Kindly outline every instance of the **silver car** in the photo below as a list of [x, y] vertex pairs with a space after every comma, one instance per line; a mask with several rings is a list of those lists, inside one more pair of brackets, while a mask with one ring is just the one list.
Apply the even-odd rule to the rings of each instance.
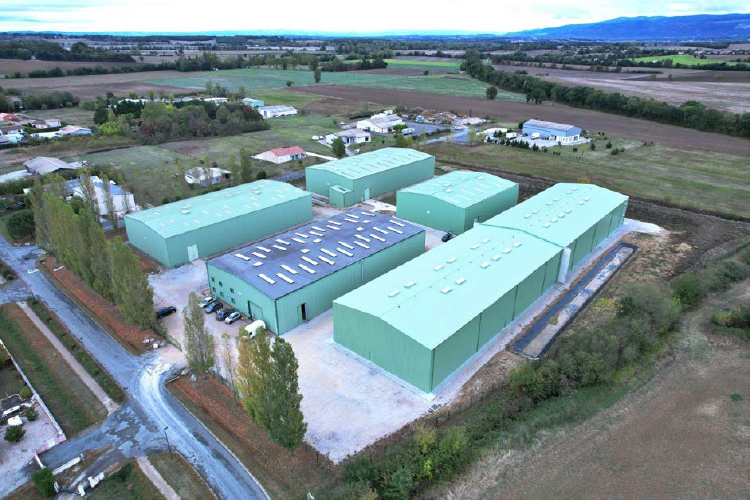
[[231, 324], [238, 320], [242, 318], [242, 314], [236, 311], [228, 315], [223, 321], [227, 324]]

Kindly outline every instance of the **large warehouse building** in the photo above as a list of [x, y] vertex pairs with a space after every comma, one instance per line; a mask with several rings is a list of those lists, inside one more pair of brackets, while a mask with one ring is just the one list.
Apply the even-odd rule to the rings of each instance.
[[433, 177], [434, 173], [435, 161], [433, 156], [408, 148], [384, 148], [375, 151], [306, 168], [306, 190], [328, 197], [332, 205], [348, 207], [361, 202]]
[[270, 180], [260, 180], [192, 198], [129, 214], [124, 217], [129, 243], [166, 266], [172, 267], [225, 250], [307, 221], [312, 218], [312, 203], [310, 194], [289, 184]]
[[[578, 248], [591, 250], [595, 235], [609, 235], [620, 227], [627, 197], [595, 186], [564, 184], [555, 186], [498, 216], [334, 301], [334, 340], [340, 344], [425, 392], [432, 392], [454, 372], [557, 282], [564, 280], [571, 255], [576, 257]], [[497, 219], [510, 211], [516, 212], [515, 221], [503, 221], [520, 228], [497, 225]], [[567, 245], [573, 245], [577, 248], [571, 251]]]
[[549, 139], [556, 140], [563, 143], [578, 141], [582, 132], [581, 128], [571, 125], [537, 120], [532, 119], [524, 122], [522, 129], [524, 134], [530, 136], [536, 134], [543, 139]]
[[518, 197], [518, 184], [486, 173], [463, 171], [454, 171], [398, 191], [397, 196], [397, 215], [404, 219], [447, 232], [451, 232], [457, 235], [469, 230], [477, 223], [482, 222], [516, 205]]
[[297, 228], [289, 232], [210, 260], [206, 263], [211, 292], [246, 315], [263, 320], [271, 331], [282, 334], [331, 308], [333, 300], [423, 253], [425, 246], [425, 232], [421, 228], [393, 217], [369, 212], [353, 210]]

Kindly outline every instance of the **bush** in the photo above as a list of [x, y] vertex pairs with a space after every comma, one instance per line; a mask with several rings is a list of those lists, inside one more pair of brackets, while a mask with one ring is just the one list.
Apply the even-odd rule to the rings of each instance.
[[22, 210], [11, 215], [6, 222], [6, 226], [11, 237], [15, 239], [19, 239], [30, 235], [34, 233], [35, 227], [33, 212], [30, 210]]
[[7, 428], [4, 437], [6, 441], [13, 443], [19, 442], [25, 434], [27, 432], [22, 428], [23, 426], [21, 425], [17, 426], [11, 426]]
[[378, 478], [378, 473], [376, 469], [366, 457], [359, 457], [349, 462], [344, 466], [343, 477], [347, 483], [366, 483], [368, 486], [374, 483]]
[[264, 170], [260, 170], [255, 176], [256, 180], [260, 180], [268, 178], [267, 177], [267, 175], [265, 171]]
[[393, 472], [387, 479], [384, 485], [382, 495], [385, 498], [391, 500], [408, 500], [411, 489], [414, 487], [414, 474], [410, 466], [402, 465]]
[[612, 144], [611, 141], [608, 141], [605, 146], [606, 149], [610, 149], [612, 148]]
[[338, 486], [330, 493], [329, 498], [336, 500], [377, 500], [378, 496], [366, 483], [361, 482], [359, 483], [346, 483]]
[[672, 286], [674, 294], [684, 309], [691, 309], [698, 306], [703, 300], [707, 294], [706, 287], [702, 284], [700, 279], [696, 275], [691, 273], [679, 277], [673, 281]]
[[55, 483], [55, 478], [52, 472], [49, 468], [45, 468], [33, 473], [32, 480], [39, 493], [46, 497], [52, 497], [56, 493], [54, 485]]
[[36, 409], [32, 406], [27, 408], [24, 412], [24, 417], [26, 417], [28, 421], [35, 421], [38, 417], [39, 415]]
[[20, 391], [20, 396], [25, 400], [29, 400], [32, 396], [32, 391], [26, 386], [24, 386]]
[[122, 467], [111, 475], [110, 479], [117, 482], [123, 483], [127, 481], [133, 470], [133, 462], [128, 462]]

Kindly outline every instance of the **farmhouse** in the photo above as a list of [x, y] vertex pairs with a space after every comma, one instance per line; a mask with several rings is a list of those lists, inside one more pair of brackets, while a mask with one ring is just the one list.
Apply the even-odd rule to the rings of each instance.
[[287, 116], [296, 115], [297, 111], [294, 107], [290, 106], [282, 105], [273, 105], [271, 106], [261, 106], [256, 109], [261, 113], [261, 115], [264, 119]]
[[517, 204], [519, 184], [486, 173], [463, 171], [454, 171], [398, 191], [397, 196], [397, 215], [404, 219], [457, 235], [465, 232], [475, 225]]
[[34, 128], [39, 129], [56, 128], [61, 126], [60, 120], [54, 119], [49, 120], [36, 120], [31, 122], [31, 126]]
[[379, 133], [388, 133], [393, 131], [393, 127], [403, 124], [403, 120], [396, 114], [389, 114], [385, 115], [375, 116], [365, 120], [361, 120], [357, 122], [357, 128], [365, 131]]
[[207, 266], [209, 285], [213, 294], [250, 317], [264, 321], [269, 329], [278, 334], [283, 334], [331, 308], [333, 300], [350, 291], [421, 254], [424, 250], [425, 232], [420, 228], [390, 216], [357, 210], [353, 210], [297, 228], [289, 232], [209, 260]]
[[341, 138], [344, 142], [345, 145], [366, 143], [371, 141], [371, 134], [367, 131], [356, 128], [353, 128], [326, 135], [325, 139], [328, 144], [332, 144], [336, 138]]
[[278, 164], [282, 164], [290, 161], [303, 159], [307, 156], [305, 152], [301, 147], [294, 146], [292, 147], [288, 147], [276, 148], [256, 155], [255, 158], [271, 162]]
[[[113, 181], [109, 180], [109, 194], [114, 209], [117, 216], [121, 217], [126, 213], [136, 208], [133, 194], [122, 188]], [[98, 211], [100, 215], [109, 215], [109, 207], [107, 201], [106, 187], [103, 180], [96, 176], [91, 176], [91, 182], [93, 186], [93, 194], [98, 206]], [[70, 197], [86, 198], [83, 190], [80, 179], [66, 181], [66, 187]]]
[[19, 119], [20, 118], [16, 115], [11, 113], [0, 113], [0, 122], [7, 122], [18, 121]]
[[230, 171], [223, 169], [214, 167], [206, 168], [196, 167], [185, 172], [184, 175], [185, 182], [190, 185], [196, 185], [205, 186], [218, 184], [227, 180], [230, 178]]
[[67, 125], [56, 132], [56, 134], [60, 136], [75, 135], [89, 135], [93, 133], [90, 128], [83, 127], [72, 125]]
[[372, 152], [312, 166], [306, 168], [306, 190], [328, 197], [331, 204], [342, 207], [347, 207], [366, 200], [430, 178], [434, 175], [435, 160], [433, 156], [409, 148], [384, 148]]
[[525, 135], [533, 137], [539, 137], [543, 139], [551, 139], [563, 143], [576, 141], [580, 139], [581, 128], [575, 126], [531, 119], [525, 122], [522, 128]]
[[264, 106], [264, 101], [257, 99], [248, 97], [242, 99], [242, 104], [253, 108], [257, 108], [263, 106]]
[[43, 175], [63, 170], [75, 170], [83, 167], [83, 164], [79, 162], [68, 163], [57, 158], [51, 157], [37, 157], [23, 163], [29, 173], [33, 175]]
[[434, 392], [456, 370], [479, 351], [557, 282], [565, 280], [569, 266], [578, 262], [622, 225], [627, 201], [625, 196], [592, 185], [558, 184], [530, 199], [345, 295], [333, 301], [334, 341], [425, 392]]
[[125, 220], [129, 243], [168, 267], [172, 267], [234, 247], [312, 219], [312, 208], [311, 195], [289, 184], [270, 180], [261, 180], [126, 215]]

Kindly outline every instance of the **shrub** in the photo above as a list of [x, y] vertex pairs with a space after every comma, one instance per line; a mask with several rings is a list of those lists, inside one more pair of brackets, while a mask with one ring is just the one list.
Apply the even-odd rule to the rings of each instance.
[[592, 142], [591, 141], [590, 146], [591, 151], [595, 151], [596, 149], [596, 143]]
[[411, 489], [414, 487], [414, 474], [411, 468], [406, 465], [402, 465], [393, 472], [387, 479], [383, 488], [382, 496], [390, 500], [408, 500]]
[[268, 178], [267, 177], [267, 175], [265, 171], [263, 169], [256, 174], [256, 180], [260, 180]]
[[26, 432], [22, 427], [22, 425], [17, 426], [11, 426], [7, 428], [4, 437], [5, 440], [9, 442], [15, 443], [20, 441]]
[[347, 463], [344, 467], [343, 478], [348, 483], [366, 483], [368, 486], [374, 483], [378, 478], [378, 473], [376, 469], [366, 457], [359, 457]]
[[126, 482], [132, 472], [133, 468], [133, 462], [128, 462], [122, 467], [111, 475], [110, 478], [111, 480], [122, 483]]
[[16, 239], [22, 238], [30, 235], [34, 233], [35, 228], [33, 212], [30, 210], [22, 210], [11, 215], [8, 219], [6, 223], [9, 235], [13, 238]]
[[32, 396], [32, 391], [26, 386], [24, 386], [20, 391], [20, 396], [25, 400], [29, 400]]
[[45, 468], [33, 473], [32, 480], [39, 493], [46, 497], [52, 497], [56, 493], [54, 485], [55, 483], [55, 478], [52, 472], [49, 468]]
[[611, 141], [608, 141], [605, 146], [606, 149], [610, 149], [612, 148], [612, 144]]
[[37, 419], [39, 415], [35, 408], [32, 406], [27, 408], [24, 412], [24, 417], [26, 417], [28, 421], [33, 421]]
[[707, 294], [706, 287], [702, 284], [700, 279], [696, 275], [691, 273], [679, 277], [673, 281], [672, 286], [674, 294], [684, 309], [692, 309], [701, 303]]
[[363, 482], [357, 483], [345, 483], [336, 487], [334, 490], [332, 490], [329, 497], [336, 500], [377, 500], [378, 496], [371, 488], [369, 485]]

